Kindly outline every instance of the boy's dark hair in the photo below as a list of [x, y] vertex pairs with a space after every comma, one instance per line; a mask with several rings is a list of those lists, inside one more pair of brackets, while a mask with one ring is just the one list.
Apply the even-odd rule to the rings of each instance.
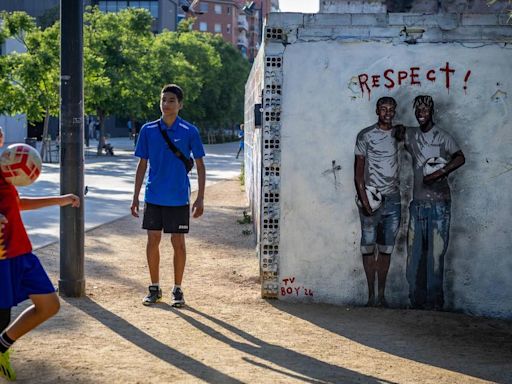
[[396, 109], [397, 104], [394, 98], [390, 97], [382, 97], [380, 98], [379, 98], [376, 105], [378, 109], [382, 104], [392, 104]]
[[428, 95], [419, 95], [414, 99], [413, 106], [414, 109], [420, 105], [424, 105], [429, 108], [432, 113], [434, 110], [434, 103], [432, 97]]
[[168, 84], [163, 87], [161, 92], [162, 94], [165, 93], [169, 92], [175, 94], [178, 99], [179, 102], [182, 102], [184, 95], [183, 91], [181, 87], [175, 84]]

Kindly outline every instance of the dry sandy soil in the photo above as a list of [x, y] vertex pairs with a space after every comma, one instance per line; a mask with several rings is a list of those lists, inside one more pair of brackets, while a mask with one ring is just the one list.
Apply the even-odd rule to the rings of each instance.
[[[259, 269], [252, 236], [241, 233], [252, 228], [236, 222], [242, 218], [246, 203], [238, 181], [228, 181], [207, 188], [205, 215], [192, 223], [192, 230], [187, 239], [188, 261], [184, 284], [187, 306], [179, 311], [169, 306], [169, 291], [172, 281], [172, 262], [169, 239], [162, 243], [161, 282], [165, 289], [165, 302], [150, 308], [140, 305], [148, 285], [148, 273], [145, 258], [145, 235], [138, 220], [127, 217], [88, 232], [86, 236], [86, 296], [78, 299], [63, 298], [61, 310], [58, 315], [16, 343], [12, 359], [20, 383], [387, 383], [512, 383], [512, 322], [474, 318], [461, 314], [406, 310], [290, 304], [275, 300], [266, 301], [260, 298]], [[58, 281], [59, 252], [57, 243], [37, 251], [54, 281]], [[15, 309], [16, 314], [27, 305]]]

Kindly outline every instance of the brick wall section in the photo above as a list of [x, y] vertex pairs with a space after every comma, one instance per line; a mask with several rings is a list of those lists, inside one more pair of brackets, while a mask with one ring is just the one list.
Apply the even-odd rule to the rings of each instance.
[[512, 21], [505, 14], [476, 14], [466, 13], [462, 14], [450, 13], [432, 14], [432, 15], [408, 13], [385, 13], [380, 14], [294, 14], [290, 19], [290, 14], [271, 14], [267, 26], [284, 28], [288, 36], [288, 42], [292, 43], [297, 39], [306, 41], [328, 39], [356, 40], [369, 38], [394, 42], [399, 42], [409, 40], [406, 31], [411, 30], [423, 29], [424, 33], [420, 36], [415, 35], [417, 43], [458, 42], [512, 42]]

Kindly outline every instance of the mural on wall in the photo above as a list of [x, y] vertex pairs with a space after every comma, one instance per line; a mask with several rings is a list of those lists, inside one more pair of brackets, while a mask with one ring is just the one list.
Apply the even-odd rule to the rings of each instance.
[[287, 296], [296, 296], [294, 297], [304, 296], [313, 297], [313, 291], [312, 289], [299, 284], [296, 280], [296, 277], [281, 278], [281, 287], [280, 294], [282, 297]]
[[[396, 108], [396, 101], [390, 97], [383, 97], [377, 100], [376, 111], [378, 122], [360, 131], [356, 138], [355, 153], [354, 176], [361, 227], [361, 236], [360, 247], [362, 255], [364, 269], [368, 285], [368, 306], [387, 306], [384, 291], [391, 258], [400, 223], [401, 213], [401, 201], [399, 187], [399, 174], [398, 145], [393, 127], [393, 120]], [[375, 302], [375, 279], [377, 275], [378, 293]]]
[[[396, 87], [403, 86], [421, 86], [426, 81], [433, 83], [439, 81], [443, 83], [448, 92], [453, 86], [453, 77], [457, 70], [447, 62], [442, 67], [436, 68], [423, 68], [419, 66], [414, 66], [404, 70], [397, 70], [390, 68], [384, 70], [382, 74], [372, 74], [362, 73], [357, 76], [357, 79], [362, 95], [366, 95], [370, 100], [372, 90], [382, 86], [390, 90]], [[466, 92], [468, 87], [468, 83], [471, 75], [471, 70], [466, 70], [463, 79], [462, 89]]]
[[419, 127], [408, 127], [405, 131], [405, 148], [411, 155], [414, 175], [413, 198], [409, 207], [409, 220], [407, 258], [407, 280], [409, 284], [409, 298], [413, 308], [442, 309], [444, 302], [443, 286], [444, 258], [448, 247], [451, 212], [451, 196], [447, 176], [465, 163], [465, 158], [461, 149], [451, 135], [436, 125], [433, 120], [434, 102], [431, 96], [425, 95], [415, 97], [413, 106]]
[[[356, 138], [355, 151], [354, 177], [361, 228], [360, 246], [368, 288], [368, 306], [387, 306], [385, 295], [385, 286], [391, 258], [401, 220], [401, 199], [399, 187], [399, 142], [404, 141], [404, 147], [411, 155], [414, 179], [413, 198], [409, 206], [409, 222], [407, 239], [407, 263], [406, 270], [410, 303], [413, 308], [424, 309], [442, 309], [444, 304], [443, 284], [444, 260], [448, 245], [451, 210], [451, 199], [448, 175], [466, 163], [464, 154], [452, 136], [433, 123], [434, 102], [431, 96], [421, 95], [414, 99], [413, 106], [419, 126], [407, 127], [393, 124], [397, 103], [392, 97], [381, 97], [376, 104], [377, 123], [360, 131]], [[379, 290], [375, 298], [375, 287], [376, 277]]]

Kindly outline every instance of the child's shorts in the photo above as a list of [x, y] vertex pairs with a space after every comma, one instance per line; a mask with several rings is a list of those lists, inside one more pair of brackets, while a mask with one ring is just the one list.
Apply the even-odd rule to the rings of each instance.
[[48, 276], [36, 255], [32, 253], [28, 253], [23, 255], [12, 258], [0, 260], [0, 308], [10, 308], [28, 299], [30, 295], [37, 294], [45, 294], [54, 293], [55, 289]]

